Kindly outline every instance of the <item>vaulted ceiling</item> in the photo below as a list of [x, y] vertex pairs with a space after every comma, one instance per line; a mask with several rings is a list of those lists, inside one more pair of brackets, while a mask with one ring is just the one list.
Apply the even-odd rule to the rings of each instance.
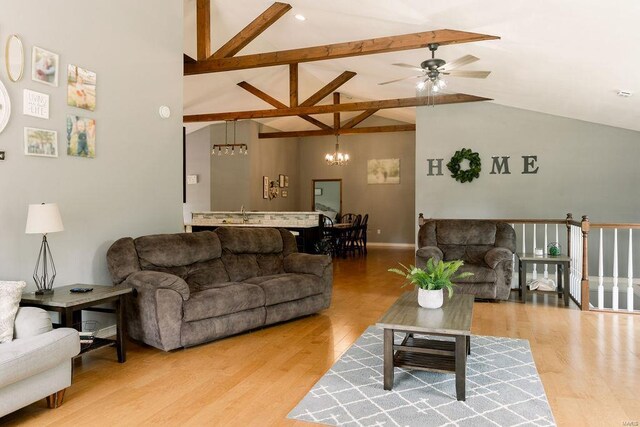
[[[549, 0], [457, 0], [437, 1], [415, 0], [291, 0], [292, 9], [241, 51], [240, 55], [306, 47], [446, 28], [501, 36], [501, 40], [442, 46], [436, 55], [448, 62], [469, 53], [482, 59], [464, 69], [491, 70], [492, 74], [486, 79], [449, 78], [447, 90], [491, 98], [498, 104], [640, 131], [640, 32], [636, 29], [640, 18], [640, 2], [633, 0], [606, 2], [591, 0], [576, 2]], [[418, 64], [429, 56], [428, 49], [414, 50], [299, 64], [299, 98], [304, 99], [347, 69], [358, 74], [341, 87], [342, 102], [415, 97], [415, 81], [407, 81], [379, 87], [378, 82], [410, 76], [415, 72], [390, 65], [397, 62]], [[286, 103], [289, 96], [289, 71], [287, 65], [264, 68], [188, 76], [184, 76], [184, 114], [194, 114], [271, 108], [268, 104], [236, 85], [243, 80]], [[217, 49], [272, 4], [273, 0], [211, 0], [212, 52]], [[196, 58], [196, 0], [184, 0], [185, 53]], [[259, 120], [277, 129], [292, 130], [314, 129], [313, 125], [296, 116]], [[377, 115], [409, 123], [415, 123], [415, 108], [379, 110]], [[636, 93], [626, 99], [616, 95], [620, 89]], [[328, 124], [332, 124], [332, 115], [313, 116]], [[188, 124], [188, 131], [203, 127], [206, 123]], [[358, 113], [343, 113], [343, 121]], [[306, 21], [296, 20], [295, 14], [305, 15]], [[332, 103], [329, 95], [323, 103]]]

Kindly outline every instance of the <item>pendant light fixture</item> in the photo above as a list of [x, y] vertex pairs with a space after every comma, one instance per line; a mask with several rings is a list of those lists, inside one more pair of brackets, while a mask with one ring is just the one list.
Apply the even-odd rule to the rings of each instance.
[[236, 122], [234, 119], [233, 124], [233, 143], [228, 143], [228, 125], [229, 121], [225, 121], [225, 144], [214, 144], [211, 153], [212, 156], [216, 155], [218, 156], [222, 156], [224, 148], [224, 154], [227, 155], [235, 156], [236, 152], [236, 146], [238, 149], [238, 154], [248, 156], [248, 145], [243, 143], [236, 143]]

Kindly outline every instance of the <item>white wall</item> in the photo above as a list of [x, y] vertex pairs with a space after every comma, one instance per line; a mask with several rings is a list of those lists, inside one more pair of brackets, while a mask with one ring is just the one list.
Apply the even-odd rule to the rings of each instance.
[[[33, 290], [32, 272], [42, 236], [24, 234], [28, 203], [55, 202], [59, 204], [65, 228], [63, 232], [51, 234], [49, 240], [58, 271], [56, 285], [75, 283], [111, 283], [104, 256], [110, 244], [119, 237], [180, 231], [182, 222], [182, 3], [147, 0], [98, 0], [89, 2], [74, 0], [49, 2], [34, 0], [0, 0], [0, 40], [3, 46], [8, 35], [14, 33], [22, 37], [26, 50], [25, 76], [19, 83], [10, 83], [5, 77], [3, 59], [0, 77], [7, 87], [13, 104], [13, 113], [8, 126], [0, 135], [0, 150], [7, 151], [7, 160], [0, 163], [0, 279], [27, 280]], [[97, 105], [95, 113], [66, 106], [66, 67], [70, 62], [97, 72]], [[91, 159], [66, 156], [66, 114], [73, 114], [95, 118], [97, 122], [97, 158]], [[30, 51], [34, 44], [60, 54], [61, 76], [59, 87], [52, 87], [31, 81], [28, 74], [31, 69]], [[22, 135], [24, 126], [39, 127], [58, 131], [59, 157], [55, 159], [23, 156]], [[22, 92], [25, 88], [50, 94], [50, 120], [22, 116]], [[158, 114], [159, 105], [168, 105], [172, 111], [171, 119], [161, 119]]]

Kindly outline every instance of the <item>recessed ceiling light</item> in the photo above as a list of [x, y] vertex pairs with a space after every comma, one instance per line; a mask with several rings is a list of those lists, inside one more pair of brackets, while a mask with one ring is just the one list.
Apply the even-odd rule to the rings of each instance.
[[307, 18], [303, 15], [301, 14], [297, 14], [294, 16], [297, 20], [301, 21], [305, 21], [306, 19]]

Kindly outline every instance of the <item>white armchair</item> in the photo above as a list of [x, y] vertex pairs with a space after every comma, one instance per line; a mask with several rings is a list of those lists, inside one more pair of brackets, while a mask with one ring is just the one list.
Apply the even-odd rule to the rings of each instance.
[[53, 329], [48, 313], [40, 308], [28, 307], [21, 307], [16, 314], [13, 341], [0, 344], [0, 417], [30, 404], [45, 397], [49, 408], [54, 408], [62, 404], [65, 389], [71, 385], [72, 375], [72, 358], [80, 353], [80, 344], [78, 331], [70, 328]]

